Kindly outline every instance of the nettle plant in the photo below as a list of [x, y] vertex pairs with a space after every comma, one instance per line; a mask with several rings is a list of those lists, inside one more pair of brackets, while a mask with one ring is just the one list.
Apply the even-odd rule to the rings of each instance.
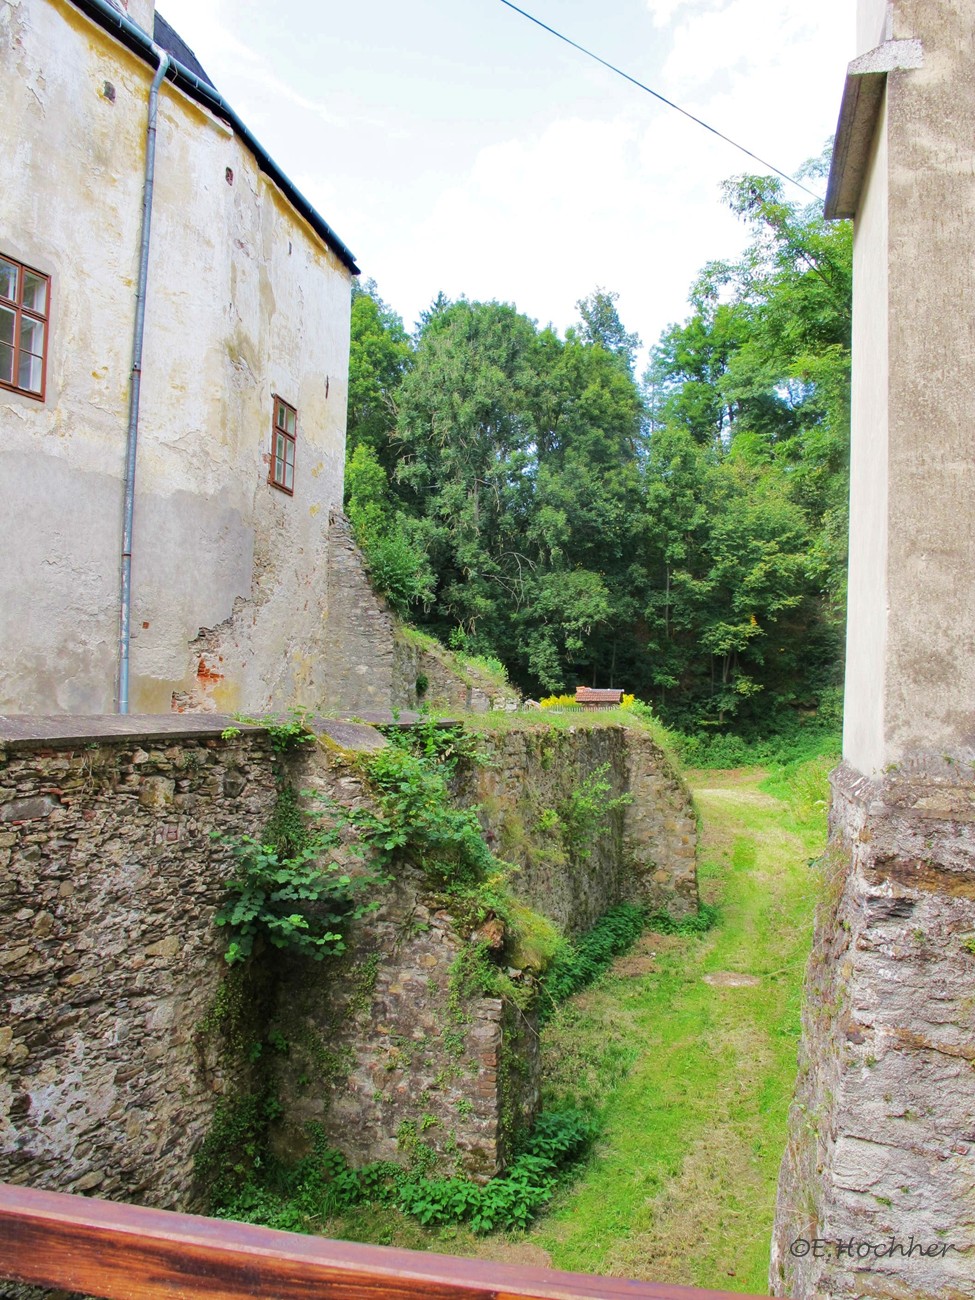
[[355, 903], [355, 893], [362, 883], [345, 874], [336, 862], [322, 860], [338, 840], [338, 831], [318, 832], [302, 846], [288, 856], [248, 835], [238, 840], [218, 837], [232, 847], [238, 870], [226, 886], [229, 898], [215, 916], [215, 924], [230, 929], [230, 938], [224, 957], [231, 966], [250, 957], [259, 938], [279, 949], [291, 949], [317, 960], [344, 951], [342, 926], [367, 910]]
[[[236, 862], [236, 873], [226, 884], [227, 898], [215, 916], [215, 925], [229, 929], [230, 937], [224, 956], [230, 966], [246, 961], [261, 943], [294, 951], [318, 960], [344, 951], [343, 926], [376, 905], [356, 905], [356, 895], [370, 881], [364, 877], [351, 878], [331, 855], [338, 845], [345, 814], [331, 803], [327, 809], [335, 815], [332, 828], [311, 827], [296, 791], [287, 779], [285, 755], [315, 741], [306, 711], [292, 710], [284, 719], [237, 718], [242, 723], [263, 727], [275, 756], [274, 771], [278, 791], [275, 807], [261, 840], [247, 834], [239, 838], [214, 834], [213, 838], [230, 847]], [[227, 740], [240, 734], [238, 728], [228, 728], [223, 734]]]

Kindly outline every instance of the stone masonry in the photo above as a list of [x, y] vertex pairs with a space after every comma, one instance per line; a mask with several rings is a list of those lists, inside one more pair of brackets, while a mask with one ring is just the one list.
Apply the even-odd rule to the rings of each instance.
[[321, 708], [361, 712], [368, 709], [388, 709], [393, 701], [393, 681], [394, 659], [393, 638], [394, 618], [387, 605], [371, 588], [363, 556], [353, 540], [349, 521], [336, 509], [330, 514], [328, 544], [328, 607], [324, 630], [324, 661], [329, 665]]
[[[198, 1208], [205, 1190], [194, 1184], [194, 1160], [220, 1106], [270, 1086], [282, 1110], [269, 1135], [277, 1152], [294, 1157], [307, 1150], [312, 1122], [356, 1164], [379, 1158], [407, 1161], [415, 1140], [434, 1149], [445, 1167], [486, 1178], [505, 1163], [512, 1134], [533, 1116], [538, 1100], [537, 1033], [515, 1003], [460, 994], [451, 978], [467, 941], [419, 870], [403, 862], [394, 880], [370, 887], [377, 908], [351, 925], [346, 953], [319, 963], [267, 951], [244, 1020], [230, 1026], [220, 1016], [228, 998], [224, 934], [212, 924], [234, 866], [230, 847], [211, 835], [260, 838], [274, 806], [277, 761], [264, 730], [213, 714], [117, 718], [0, 719], [0, 1179], [175, 1208]], [[513, 883], [522, 897], [571, 931], [582, 930], [621, 898], [645, 898], [680, 913], [697, 904], [693, 867], [694, 822], [685, 792], [648, 736], [639, 730], [592, 724], [564, 731], [534, 723], [485, 738], [494, 751], [493, 766], [471, 769], [456, 797], [482, 800], [482, 823], [496, 850], [522, 866]], [[368, 725], [319, 720], [317, 741], [288, 759], [288, 777], [312, 809], [363, 808], [371, 801], [358, 756], [386, 742]], [[557, 811], [572, 785], [606, 762], [614, 793], [630, 788], [638, 796], [597, 835], [590, 859], [574, 861], [536, 821], [545, 808]], [[336, 857], [350, 874], [370, 873], [348, 830]]]
[[269, 750], [263, 733], [249, 732], [227, 742], [198, 718], [165, 717], [154, 719], [108, 719], [104, 729], [84, 719], [55, 719], [47, 729], [63, 739], [45, 739], [43, 719], [25, 739], [8, 739], [0, 752], [0, 1179], [49, 1188], [137, 1200], [164, 1208], [184, 1207], [191, 1185], [193, 1154], [209, 1128], [215, 1103], [229, 1081], [202, 1063], [195, 1030], [213, 1003], [222, 974], [219, 936], [212, 923], [229, 871], [229, 851], [209, 834], [239, 835], [263, 825], [275, 800]]
[[[293, 958], [282, 962], [267, 1032], [288, 1047], [274, 1062], [274, 1085], [286, 1109], [272, 1136], [278, 1152], [292, 1158], [309, 1150], [309, 1124], [317, 1124], [354, 1166], [376, 1159], [406, 1162], [415, 1139], [437, 1152], [445, 1169], [488, 1178], [503, 1165], [514, 1131], [530, 1123], [538, 1104], [538, 1037], [517, 1008], [496, 998], [460, 996], [451, 989], [451, 971], [469, 941], [460, 934], [449, 911], [418, 868], [403, 860], [396, 868], [396, 877], [371, 891], [378, 907], [351, 925], [345, 954], [328, 960], [320, 978], [309, 978], [308, 966]], [[308, 748], [291, 760], [291, 778], [305, 793], [310, 810], [320, 801], [350, 809], [368, 807], [371, 799], [355, 760], [371, 728], [343, 726], [324, 747]], [[370, 874], [370, 864], [352, 852], [343, 861], [348, 874]]]
[[[407, 629], [396, 627], [394, 643], [393, 702], [396, 707], [410, 709], [423, 705], [435, 710], [458, 711], [485, 713], [493, 710], [514, 711], [521, 705], [520, 694], [511, 686], [498, 681], [468, 662], [462, 662], [450, 652], [428, 638], [430, 645], [412, 639]], [[418, 683], [423, 683], [423, 689], [418, 691]]]
[[[376, 892], [382, 908], [355, 925], [345, 957], [320, 964], [268, 952], [243, 1041], [225, 1041], [216, 1010], [227, 967], [221, 958], [226, 938], [212, 923], [233, 867], [230, 850], [211, 835], [260, 837], [275, 803], [274, 757], [264, 732], [212, 714], [145, 719], [5, 719], [6, 743], [0, 755], [0, 964], [0, 1178], [58, 1190], [94, 1193], [171, 1208], [198, 1204], [192, 1160], [211, 1127], [217, 1104], [268, 1080], [249, 1064], [285, 1038], [290, 1049], [272, 1078], [284, 1113], [272, 1136], [279, 1150], [297, 1151], [307, 1139], [306, 1121], [317, 1119], [352, 1160], [406, 1157], [396, 1141], [404, 1123], [437, 1127], [423, 1139], [473, 1173], [491, 1174], [505, 1158], [501, 1091], [510, 1119], [534, 1113], [538, 1067], [523, 1053], [533, 1040], [496, 999], [449, 1007], [449, 972], [463, 941], [412, 870]], [[355, 756], [385, 742], [371, 727], [325, 721], [319, 741], [290, 762], [294, 784], [348, 808], [369, 802]], [[360, 858], [347, 854], [349, 870], [368, 870]]]
[[[697, 824], [688, 791], [659, 746], [643, 728], [601, 723], [597, 716], [581, 717], [578, 725], [563, 729], [540, 722], [512, 729], [485, 732], [482, 739], [490, 760], [484, 766], [469, 766], [459, 782], [460, 799], [477, 806], [490, 844], [500, 858], [518, 867], [511, 883], [516, 894], [569, 933], [586, 931], [609, 908], [621, 901], [644, 902], [682, 917], [699, 907], [696, 871]], [[631, 800], [596, 826], [591, 845], [579, 856], [567, 851], [561, 832], [560, 810], [589, 776], [602, 768], [610, 788], [606, 801], [625, 794]]]
[[[950, 763], [917, 771], [906, 765], [870, 781], [844, 763], [833, 775], [832, 835], [808, 976], [798, 1087], [790, 1118], [788, 1147], [781, 1175], [771, 1271], [773, 1294], [904, 1300], [958, 1300], [975, 1294], [975, 781]], [[792, 1245], [797, 1242], [822, 1242], [818, 1250]]]

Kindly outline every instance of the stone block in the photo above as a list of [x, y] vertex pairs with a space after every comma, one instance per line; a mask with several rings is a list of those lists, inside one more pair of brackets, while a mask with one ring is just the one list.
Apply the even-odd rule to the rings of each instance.
[[10, 800], [0, 805], [0, 821], [9, 822], [21, 822], [46, 818], [60, 806], [59, 800], [48, 794]]

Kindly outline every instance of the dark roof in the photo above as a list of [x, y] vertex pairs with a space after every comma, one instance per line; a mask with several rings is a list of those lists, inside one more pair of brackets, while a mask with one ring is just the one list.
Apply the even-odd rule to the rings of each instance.
[[[260, 169], [274, 181], [295, 210], [305, 219], [316, 233], [336, 254], [353, 275], [360, 274], [353, 254], [275, 162], [209, 80], [192, 52], [167, 23], [168, 38], [188, 53], [193, 63], [192, 68], [163, 41], [157, 48], [165, 48], [172, 61], [166, 73], [168, 79], [228, 124], [253, 154]], [[157, 67], [156, 42], [116, 6], [118, 0], [72, 0], [73, 4], [153, 67]], [[161, 31], [157, 15], [155, 30]]]
[[194, 52], [157, 10], [154, 15], [154, 25], [153, 36], [156, 44], [168, 52], [184, 66], [212, 87], [213, 82], [203, 68]]

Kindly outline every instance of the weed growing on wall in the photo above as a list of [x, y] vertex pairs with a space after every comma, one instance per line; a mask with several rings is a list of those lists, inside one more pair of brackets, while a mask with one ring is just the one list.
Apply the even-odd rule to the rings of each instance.
[[701, 903], [696, 913], [676, 918], [666, 911], [661, 909], [650, 911], [646, 914], [646, 927], [656, 932], [667, 935], [692, 935], [705, 933], [714, 927], [720, 918], [719, 908], [707, 903]]
[[313, 1152], [291, 1168], [270, 1164], [262, 1184], [251, 1177], [242, 1178], [234, 1195], [216, 1211], [220, 1217], [296, 1231], [316, 1232], [332, 1215], [363, 1204], [391, 1206], [429, 1226], [466, 1222], [475, 1233], [486, 1233], [499, 1229], [524, 1228], [554, 1194], [561, 1173], [590, 1147], [596, 1131], [593, 1120], [579, 1110], [568, 1109], [541, 1114], [505, 1172], [481, 1185], [462, 1177], [432, 1177], [435, 1154], [421, 1142], [422, 1121], [402, 1126], [400, 1145], [409, 1157], [408, 1168], [383, 1161], [352, 1170], [342, 1154], [329, 1147], [320, 1127], [312, 1125]]
[[[449, 785], [460, 762], [483, 762], [478, 741], [459, 728], [443, 727], [429, 720], [404, 732], [393, 728], [388, 733], [389, 745], [360, 761], [375, 798], [377, 808], [357, 810], [350, 819], [381, 876], [394, 876], [400, 861], [406, 859], [422, 869], [432, 888], [443, 896], [459, 931], [468, 937], [489, 921], [499, 920], [509, 940], [516, 933], [515, 908], [507, 883], [510, 867], [497, 858], [486, 843], [474, 809], [453, 807]], [[491, 959], [487, 958], [477, 966], [486, 971]]]
[[603, 915], [591, 930], [576, 941], [564, 940], [557, 951], [551, 965], [542, 977], [542, 995], [540, 1013], [543, 1022], [548, 1019], [558, 1004], [596, 979], [616, 957], [626, 952], [643, 931], [646, 919], [645, 909], [635, 904], [620, 904]]
[[610, 966], [614, 959], [628, 951], [645, 928], [659, 933], [686, 935], [705, 933], [717, 923], [720, 914], [715, 906], [703, 902], [697, 912], [677, 919], [664, 910], [647, 910], [644, 906], [624, 903], [612, 908], [599, 919], [591, 930], [576, 941], [563, 940], [541, 980], [540, 1020], [544, 1025], [559, 1004], [594, 981]]
[[283, 785], [279, 789], [274, 808], [262, 836], [262, 842], [274, 846], [283, 857], [291, 857], [296, 855], [309, 845], [309, 831], [307, 819], [301, 807], [297, 793], [291, 785]]
[[364, 909], [354, 906], [354, 882], [333, 862], [320, 861], [333, 839], [319, 834], [291, 857], [281, 855], [276, 848], [244, 835], [240, 840], [221, 839], [230, 844], [237, 860], [237, 873], [225, 884], [230, 898], [216, 913], [215, 925], [228, 928], [231, 936], [224, 957], [229, 965], [247, 960], [260, 939], [279, 949], [287, 948], [317, 960], [344, 950], [341, 926]]
[[[330, 856], [339, 844], [341, 817], [331, 828], [311, 827], [293, 786], [288, 781], [283, 758], [315, 740], [305, 711], [292, 709], [284, 719], [238, 718], [241, 723], [262, 727], [275, 755], [276, 802], [261, 840], [245, 835], [239, 838], [215, 835], [214, 839], [229, 846], [236, 861], [236, 873], [226, 883], [227, 899], [215, 915], [215, 924], [228, 930], [229, 938], [224, 957], [229, 966], [246, 961], [262, 943], [278, 949], [288, 949], [319, 961], [345, 949], [342, 926], [366, 910], [354, 898], [369, 882], [362, 878], [353, 881]], [[240, 733], [234, 727], [223, 732], [225, 739]]]
[[398, 854], [408, 855], [439, 886], [474, 882], [488, 876], [495, 864], [473, 810], [451, 808], [446, 781], [437, 760], [392, 743], [367, 759], [364, 769], [379, 803], [378, 811], [361, 810], [352, 817], [360, 838], [380, 863], [391, 870]]
[[604, 824], [614, 811], [632, 802], [632, 796], [626, 794], [609, 798], [612, 787], [607, 778], [610, 764], [604, 763], [578, 783], [558, 808], [560, 830], [565, 850], [570, 858], [577, 860], [589, 853]]

